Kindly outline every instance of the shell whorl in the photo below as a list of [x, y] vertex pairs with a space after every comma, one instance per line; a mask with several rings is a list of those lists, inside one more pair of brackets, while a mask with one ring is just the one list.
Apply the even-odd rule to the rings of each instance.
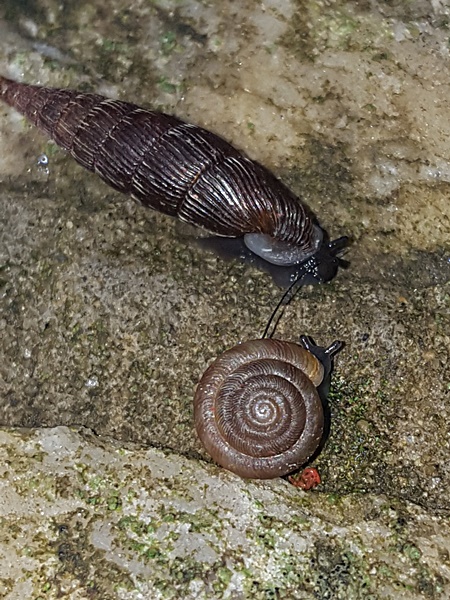
[[0, 76], [0, 98], [20, 112], [69, 152], [84, 167], [95, 172], [107, 183], [119, 191], [130, 194], [143, 204], [221, 236], [239, 237], [249, 233], [261, 233], [297, 246], [307, 255], [313, 253], [317, 248], [313, 217], [305, 205], [264, 167], [250, 160], [220, 137], [199, 127], [185, 123], [173, 116], [144, 109], [134, 104], [108, 99], [97, 94], [83, 93], [68, 89], [55, 89], [18, 83]]
[[305, 463], [318, 447], [323, 434], [323, 407], [316, 388], [321, 383], [323, 376], [323, 366], [315, 356], [297, 344], [277, 340], [261, 339], [245, 342], [223, 353], [205, 372], [198, 386], [194, 401], [194, 417], [198, 435], [206, 449], [217, 463], [243, 477], [267, 479], [287, 474]]

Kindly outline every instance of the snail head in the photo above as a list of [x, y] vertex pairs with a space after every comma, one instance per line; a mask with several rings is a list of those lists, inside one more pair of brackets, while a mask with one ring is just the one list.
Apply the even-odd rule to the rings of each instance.
[[[336, 272], [339, 267], [347, 268], [349, 263], [341, 258], [349, 242], [349, 238], [345, 235], [333, 241], [324, 241], [319, 249], [310, 257], [298, 266], [295, 272], [291, 273], [289, 284], [277, 305], [273, 311], [265, 329], [262, 337], [272, 337], [280, 317], [284, 306], [290, 302], [302, 285], [317, 282], [321, 283], [328, 281], [333, 278]], [[269, 336], [269, 331], [273, 322], [275, 324], [272, 332]]]
[[332, 241], [325, 236], [314, 253], [302, 261], [286, 266], [269, 262], [253, 252], [244, 241], [244, 237], [232, 238], [213, 236], [196, 238], [197, 244], [201, 247], [214, 252], [226, 260], [237, 260], [254, 266], [270, 275], [275, 283], [282, 288], [288, 288], [293, 284], [299, 287], [306, 284], [322, 283], [333, 279], [338, 269], [348, 267], [349, 263], [342, 258], [350, 242], [348, 237], [344, 236]]
[[[350, 263], [342, 258], [346, 251], [350, 241], [346, 235], [331, 241], [325, 239], [319, 249], [310, 257], [298, 266], [297, 272], [292, 275], [292, 280], [295, 281], [305, 280], [304, 283], [315, 283], [313, 282], [323, 283], [331, 280], [336, 274], [338, 268], [347, 268]], [[307, 279], [313, 279], [309, 282]]]
[[333, 367], [333, 359], [344, 347], [344, 342], [336, 340], [326, 348], [315, 344], [314, 340], [309, 336], [302, 335], [299, 342], [302, 347], [312, 353], [324, 367], [324, 372], [323, 379], [324, 381], [329, 378]]

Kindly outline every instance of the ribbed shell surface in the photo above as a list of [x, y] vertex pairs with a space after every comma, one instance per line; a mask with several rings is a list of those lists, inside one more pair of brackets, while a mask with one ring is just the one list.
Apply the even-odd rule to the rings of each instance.
[[205, 372], [197, 388], [194, 400], [194, 420], [199, 437], [208, 452], [217, 463], [243, 477], [267, 479], [280, 476], [293, 471], [305, 463], [318, 447], [323, 434], [323, 408], [316, 387], [322, 381], [323, 367], [316, 357], [297, 344], [268, 339], [260, 339], [246, 342], [231, 349], [220, 355]]
[[185, 123], [175, 117], [141, 108], [134, 104], [108, 99], [103, 96], [64, 89], [60, 90], [22, 84], [0, 77], [0, 94], [3, 100], [15, 108], [69, 152], [84, 167], [96, 173], [106, 182], [119, 191], [130, 194], [142, 204], [223, 236], [238, 237], [248, 233], [266, 233], [278, 239], [294, 243], [307, 251], [312, 249], [312, 218], [304, 205], [265, 168], [247, 158], [220, 137], [199, 127]]

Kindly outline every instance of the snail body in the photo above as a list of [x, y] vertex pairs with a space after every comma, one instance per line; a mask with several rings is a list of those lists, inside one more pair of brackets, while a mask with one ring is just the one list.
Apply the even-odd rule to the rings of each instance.
[[266, 479], [282, 476], [294, 471], [304, 464], [316, 451], [322, 439], [324, 427], [324, 415], [322, 401], [317, 388], [329, 378], [334, 355], [342, 348], [342, 342], [335, 342], [328, 348], [317, 347], [309, 337], [302, 336], [300, 344], [270, 339], [260, 339], [244, 342], [225, 352], [210, 365], [199, 382], [194, 399], [194, 417], [197, 433], [202, 443], [215, 462], [242, 477]]
[[19, 83], [0, 76], [0, 98], [18, 111], [65, 149], [85, 168], [96, 173], [113, 188], [131, 196], [144, 205], [221, 236], [243, 239], [247, 248], [268, 263], [284, 266], [298, 265], [320, 252], [320, 261], [332, 264], [318, 280], [326, 280], [334, 276], [338, 265], [337, 256], [345, 242], [338, 249], [327, 241], [326, 235], [308, 208], [264, 167], [252, 161], [220, 137], [200, 127], [186, 123], [173, 116], [145, 109], [131, 103], [114, 100], [95, 94], [68, 89], [55, 89]]

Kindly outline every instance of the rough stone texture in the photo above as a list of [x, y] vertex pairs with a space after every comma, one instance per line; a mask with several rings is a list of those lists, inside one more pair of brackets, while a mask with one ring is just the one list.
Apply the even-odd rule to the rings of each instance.
[[446, 519], [429, 513], [416, 505], [383, 496], [293, 493], [293, 487], [283, 481], [248, 483], [220, 469], [157, 451], [122, 450], [115, 442], [100, 442], [88, 434], [61, 427], [53, 429], [4, 431], [1, 436], [0, 516], [3, 526], [0, 566], [4, 598], [173, 598], [257, 598], [384, 598], [448, 597], [450, 570], [448, 547], [450, 528]]
[[[448, 492], [450, 488], [449, 367], [450, 193], [448, 4], [441, 2], [245, 2], [159, 2], [85, 1], [69, 4], [45, 0], [23, 3], [5, 0], [0, 8], [0, 72], [24, 81], [91, 90], [162, 109], [216, 131], [274, 171], [309, 203], [332, 236], [351, 234], [350, 267], [327, 286], [304, 288], [283, 314], [276, 335], [287, 340], [308, 333], [324, 344], [338, 337], [348, 344], [338, 361], [330, 396], [331, 428], [328, 443], [315, 463], [323, 478], [319, 491], [307, 496], [281, 482], [248, 484], [195, 460], [204, 455], [192, 429], [192, 391], [206, 365], [225, 348], [260, 334], [281, 293], [266, 275], [244, 265], [226, 262], [196, 247], [190, 231], [167, 218], [132, 204], [72, 162], [12, 111], [0, 106], [1, 299], [0, 424], [5, 427], [83, 426], [122, 445], [133, 444], [176, 450], [194, 461], [145, 450], [122, 451], [112, 442], [87, 440], [65, 430], [4, 433], [5, 487], [2, 524], [3, 554], [0, 571], [8, 600], [27, 597], [177, 597], [436, 598], [449, 596]], [[97, 502], [91, 488], [98, 462], [101, 493]], [[195, 490], [194, 504], [184, 508], [186, 485]], [[127, 494], [135, 477], [139, 502]], [[108, 499], [121, 497], [113, 513]], [[204, 501], [218, 505], [208, 514]], [[203, 498], [195, 486], [208, 486]], [[173, 515], [167, 507], [176, 498]]]

